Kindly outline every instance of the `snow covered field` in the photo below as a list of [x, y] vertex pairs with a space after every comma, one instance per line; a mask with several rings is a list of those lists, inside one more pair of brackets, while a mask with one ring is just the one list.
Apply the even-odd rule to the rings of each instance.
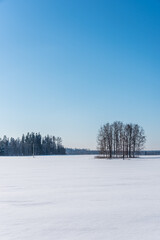
[[29, 157], [0, 157], [0, 240], [101, 240], [160, 240], [160, 156], [146, 157], [142, 157], [138, 159], [126, 160], [116, 160], [94, 159], [94, 156], [47, 156], [33, 158]]

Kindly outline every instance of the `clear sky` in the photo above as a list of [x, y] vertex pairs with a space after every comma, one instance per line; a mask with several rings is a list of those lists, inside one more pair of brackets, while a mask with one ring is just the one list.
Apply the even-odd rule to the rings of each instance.
[[17, 137], [29, 131], [39, 132], [43, 135], [48, 133], [57, 136], [61, 136], [65, 147], [75, 147], [96, 149], [96, 139], [99, 127], [103, 124], [117, 120], [125, 122], [137, 123], [144, 128], [147, 138], [146, 149], [160, 149], [160, 0], [52, 0], [0, 0], [0, 101], [1, 105], [0, 112], [0, 136], [4, 135]]

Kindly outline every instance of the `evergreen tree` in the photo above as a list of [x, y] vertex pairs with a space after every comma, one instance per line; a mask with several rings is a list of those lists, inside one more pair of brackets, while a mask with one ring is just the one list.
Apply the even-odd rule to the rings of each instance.
[[50, 155], [61, 154], [65, 154], [65, 149], [62, 144], [62, 139], [58, 137], [57, 139], [55, 136], [49, 136], [49, 135], [42, 137], [40, 133], [36, 133], [32, 132], [33, 133], [27, 133], [26, 135], [22, 135], [21, 139], [17, 138], [18, 139], [14, 139], [12, 136], [10, 139], [5, 136], [1, 139], [0, 140], [0, 156], [29, 156], [33, 155], [33, 150], [35, 155]]

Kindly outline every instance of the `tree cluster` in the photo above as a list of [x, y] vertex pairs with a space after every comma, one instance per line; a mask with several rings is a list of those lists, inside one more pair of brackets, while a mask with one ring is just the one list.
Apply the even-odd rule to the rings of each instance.
[[110, 158], [115, 157], [121, 157], [125, 158], [126, 157], [130, 158], [135, 156], [139, 151], [143, 149], [146, 139], [143, 128], [138, 125], [139, 124], [131, 124], [133, 123], [128, 124], [124, 124], [119, 121], [117, 121], [112, 124], [108, 123], [107, 123], [100, 128], [98, 135], [97, 141], [98, 145], [98, 149], [102, 155], [103, 154], [106, 157]]
[[61, 154], [65, 154], [65, 149], [62, 144], [62, 139], [59, 137], [50, 136], [48, 135], [44, 137], [42, 137], [40, 133], [35, 133], [31, 132], [33, 133], [27, 133], [27, 135], [23, 134], [21, 140], [20, 138], [14, 139], [12, 136], [10, 139], [5, 136], [1, 139], [0, 140], [0, 155], [3, 156], [29, 156], [34, 154], [35, 155], [48, 155]]

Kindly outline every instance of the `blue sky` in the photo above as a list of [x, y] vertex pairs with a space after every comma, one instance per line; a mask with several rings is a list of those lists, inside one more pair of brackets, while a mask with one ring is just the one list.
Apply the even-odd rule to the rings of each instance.
[[4, 135], [17, 137], [29, 131], [40, 132], [44, 135], [48, 133], [57, 136], [61, 136], [65, 147], [96, 148], [96, 139], [98, 130], [102, 124], [117, 120], [136, 123], [144, 127], [147, 138], [146, 149], [160, 149], [160, 113], [159, 109], [160, 101], [160, 13], [160, 0], [154, 0], [67, 0], [1, 0], [0, 5], [0, 96], [1, 107], [0, 122], [1, 126], [0, 135]]

